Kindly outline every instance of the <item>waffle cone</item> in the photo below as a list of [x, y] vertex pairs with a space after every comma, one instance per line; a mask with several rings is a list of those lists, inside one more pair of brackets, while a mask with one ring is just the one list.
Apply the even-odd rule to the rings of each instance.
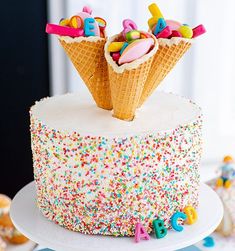
[[113, 60], [108, 51], [108, 47], [111, 42], [119, 40], [119, 34], [109, 39], [105, 46], [105, 57], [108, 63], [109, 82], [110, 84], [111, 93], [113, 108], [113, 116], [119, 119], [129, 121], [133, 120], [135, 116], [135, 112], [138, 106], [141, 95], [152, 64], [153, 60], [158, 48], [158, 43], [154, 36], [155, 43], [154, 48], [147, 54], [141, 58], [131, 63], [118, 66]]
[[178, 38], [172, 38], [171, 40], [167, 39], [158, 39], [159, 43], [159, 48], [155, 56], [147, 79], [140, 99], [139, 106], [140, 107], [154, 91], [168, 74], [174, 67], [176, 64], [180, 59], [187, 51], [191, 46], [191, 40], [189, 40]]
[[108, 79], [108, 72], [107, 65], [106, 61], [104, 57], [104, 46], [107, 39], [96, 37], [92, 37], [86, 38], [82, 37], [78, 38], [63, 37], [59, 37], [59, 41], [78, 72], [92, 95], [98, 107], [108, 110], [112, 110], [112, 105], [110, 89]]

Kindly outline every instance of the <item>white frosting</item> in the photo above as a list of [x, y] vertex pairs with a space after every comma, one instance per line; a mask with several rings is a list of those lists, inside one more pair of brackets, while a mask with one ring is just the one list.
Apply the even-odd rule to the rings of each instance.
[[177, 45], [182, 41], [186, 43], [188, 43], [192, 44], [193, 42], [193, 40], [191, 39], [182, 38], [178, 37], [174, 37], [170, 39], [160, 38], [158, 40], [160, 46], [169, 46], [169, 47], [173, 45]]
[[171, 94], [159, 92], [149, 99], [143, 107], [139, 110], [137, 112], [136, 118], [131, 122], [123, 121], [112, 117], [112, 112], [98, 108], [90, 98], [80, 94], [70, 94], [48, 98], [36, 103], [31, 109], [32, 114], [44, 124], [54, 129], [71, 133], [75, 131], [80, 133], [82, 135], [107, 136], [125, 136], [149, 133], [159, 133], [175, 129], [180, 125], [184, 125], [194, 121], [201, 115], [201, 109], [196, 105], [184, 98]]

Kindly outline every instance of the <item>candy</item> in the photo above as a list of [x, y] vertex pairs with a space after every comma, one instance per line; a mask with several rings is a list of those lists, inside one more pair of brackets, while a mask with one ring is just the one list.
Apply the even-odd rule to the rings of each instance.
[[121, 56], [119, 52], [114, 52], [116, 53], [112, 53], [112, 59], [116, 62], [118, 62], [120, 58], [120, 56]]
[[47, 24], [46, 27], [46, 32], [49, 34], [54, 34], [62, 36], [78, 37], [83, 36], [84, 36], [84, 30], [82, 29], [76, 29], [69, 27], [62, 26], [58, 25], [51, 24]]
[[177, 31], [182, 25], [180, 22], [172, 20], [166, 20], [167, 27], [168, 25], [171, 29], [172, 30], [176, 30]]
[[111, 52], [119, 52], [122, 48], [125, 42], [112, 42], [108, 47], [108, 51]]
[[160, 18], [164, 18], [158, 6], [154, 3], [150, 5], [149, 4], [149, 8], [148, 6], [150, 13], [151, 11], [152, 16], [153, 17], [149, 19], [148, 22], [149, 27], [151, 30], [153, 26], [157, 23]]
[[141, 223], [137, 223], [135, 229], [135, 241], [136, 243], [140, 242], [140, 239], [149, 240], [150, 240], [150, 237], [146, 231]]
[[123, 26], [124, 30], [122, 32], [124, 38], [126, 38], [126, 33], [127, 33], [132, 30], [136, 30], [138, 29], [136, 23], [129, 19], [125, 19], [123, 22]]
[[85, 12], [91, 15], [92, 13], [92, 9], [90, 7], [86, 6], [83, 7], [83, 12]]
[[153, 33], [154, 33], [155, 36], [157, 36], [162, 30], [166, 28], [167, 25], [166, 24], [165, 20], [163, 18], [159, 18], [159, 19]]
[[183, 227], [179, 225], [178, 226], [178, 221], [179, 219], [186, 220], [187, 218], [186, 214], [185, 214], [181, 212], [176, 212], [171, 218], [171, 224], [173, 229], [179, 232], [183, 231]]
[[153, 221], [153, 226], [155, 233], [155, 235], [157, 239], [164, 238], [167, 234], [167, 230], [164, 226], [164, 221], [160, 219], [157, 219]]
[[93, 24], [95, 23], [95, 20], [92, 18], [86, 18], [84, 22], [84, 26], [85, 36], [89, 37], [90, 36], [95, 36], [94, 28], [95, 28]]
[[195, 223], [197, 221], [198, 217], [197, 213], [195, 209], [196, 208], [190, 207], [192, 206], [189, 206], [185, 207], [183, 211], [184, 211], [184, 212], [187, 216], [187, 224], [191, 225]]
[[147, 38], [151, 38], [151, 35], [149, 33], [142, 31], [140, 33], [140, 38], [142, 39]]
[[122, 64], [131, 62], [143, 56], [147, 53], [148, 53], [151, 48], [154, 44], [154, 39], [152, 38], [148, 38], [146, 39], [141, 39], [133, 41], [124, 51], [121, 56], [119, 60], [119, 64], [121, 65]]
[[103, 30], [105, 29], [107, 24], [105, 20], [104, 19], [99, 17], [96, 17], [94, 18], [98, 24], [100, 29]]
[[[89, 14], [86, 12], [80, 12], [76, 15], [79, 16], [83, 19], [83, 22], [85, 22], [85, 19], [90, 18], [94, 19], [93, 18], [90, 14]], [[98, 23], [95, 21], [93, 24], [94, 28], [93, 32], [95, 33], [95, 36], [100, 36], [100, 29]]]
[[139, 39], [141, 34], [140, 33], [140, 32], [136, 30], [131, 30], [133, 31], [130, 31], [126, 33], [126, 37], [127, 41], [131, 41], [134, 40]]
[[128, 42], [124, 42], [124, 43], [121, 49], [120, 54], [121, 55], [122, 55], [124, 51], [129, 45], [129, 43]]
[[82, 29], [84, 25], [83, 19], [79, 16], [75, 16], [71, 17], [69, 22], [69, 26], [73, 28], [80, 28]]
[[177, 37], [182, 37], [181, 33], [179, 31], [173, 30], [172, 33], [168, 38]]
[[201, 25], [196, 26], [198, 27], [193, 28], [193, 38], [195, 38], [205, 33], [206, 33], [206, 31], [205, 27], [201, 24]]
[[150, 5], [149, 4], [149, 8], [148, 6], [150, 13], [152, 14], [153, 18], [154, 16], [159, 18], [163, 18], [163, 16], [158, 6], [156, 6], [158, 5], [154, 3]]
[[204, 242], [203, 245], [205, 247], [214, 247], [215, 246], [214, 239], [211, 237], [209, 236], [203, 239]]
[[169, 26], [168, 26], [160, 32], [156, 37], [157, 38], [168, 38], [172, 33], [172, 32]]
[[68, 19], [66, 19], [62, 18], [59, 23], [61, 26], [69, 26], [69, 24], [70, 20]]
[[184, 38], [186, 38], [191, 39], [193, 36], [193, 32], [192, 28], [191, 28], [188, 26], [181, 26], [179, 29], [179, 31]]

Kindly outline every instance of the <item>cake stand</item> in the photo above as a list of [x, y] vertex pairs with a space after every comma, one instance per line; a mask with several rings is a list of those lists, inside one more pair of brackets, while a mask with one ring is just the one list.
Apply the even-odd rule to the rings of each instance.
[[184, 231], [180, 232], [177, 232], [170, 230], [165, 238], [161, 239], [156, 239], [153, 235], [149, 241], [142, 240], [141, 242], [135, 243], [133, 237], [114, 237], [86, 235], [79, 233], [70, 231], [65, 229], [46, 219], [39, 211], [36, 205], [36, 191], [34, 182], [32, 182], [19, 191], [13, 200], [11, 207], [10, 214], [11, 218], [17, 229], [30, 239], [37, 243], [57, 251], [144, 251], [170, 251], [175, 250], [189, 246], [203, 239], [213, 232], [219, 224], [223, 216], [223, 206], [219, 198], [215, 192], [205, 184], [201, 184], [199, 197], [200, 205], [197, 211], [198, 213], [198, 221], [193, 225], [188, 225], [184, 226]]

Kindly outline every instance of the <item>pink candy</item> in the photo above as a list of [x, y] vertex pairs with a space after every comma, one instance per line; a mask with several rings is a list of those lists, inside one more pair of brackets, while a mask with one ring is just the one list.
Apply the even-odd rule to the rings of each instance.
[[181, 33], [179, 31], [173, 30], [172, 33], [168, 38], [177, 37], [182, 37]]
[[90, 7], [86, 6], [83, 7], [83, 12], [85, 12], [91, 15], [92, 13], [92, 9]]
[[168, 26], [162, 30], [156, 37], [157, 38], [168, 38], [172, 33], [172, 32], [169, 26]]
[[148, 240], [150, 240], [150, 237], [146, 230], [144, 228], [142, 224], [141, 223], [137, 223], [135, 229], [135, 241], [136, 243], [140, 242], [141, 239]]
[[124, 29], [122, 33], [124, 38], [126, 38], [126, 33], [130, 32], [132, 30], [136, 30], [138, 29], [137, 26], [134, 21], [130, 20], [131, 19], [126, 19], [123, 21], [123, 25]]
[[206, 31], [205, 27], [201, 24], [202, 25], [199, 25], [193, 29], [193, 38], [195, 38], [205, 33], [206, 33]]
[[112, 53], [112, 57], [113, 61], [118, 62], [121, 56], [119, 52], [115, 52], [117, 53]]
[[69, 27], [63, 26], [52, 24], [47, 24], [46, 27], [46, 32], [49, 34], [54, 34], [58, 35], [63, 36], [77, 37], [84, 36], [84, 30], [82, 29], [77, 29]]

